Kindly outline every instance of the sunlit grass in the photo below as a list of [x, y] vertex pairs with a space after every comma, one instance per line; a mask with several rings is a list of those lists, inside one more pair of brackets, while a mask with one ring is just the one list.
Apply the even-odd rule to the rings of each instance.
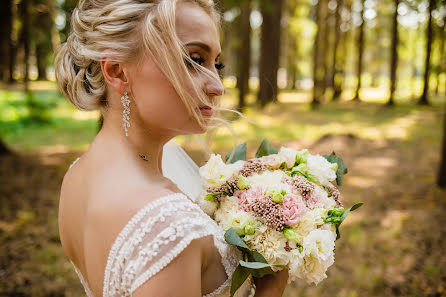
[[[240, 117], [232, 121], [232, 125], [237, 135], [238, 142], [258, 143], [265, 137], [275, 144], [293, 140], [302, 143], [307, 143], [318, 139], [327, 134], [352, 134], [359, 137], [373, 140], [388, 139], [410, 140], [411, 136], [421, 123], [426, 127], [431, 127], [423, 132], [427, 140], [438, 136], [430, 130], [441, 128], [438, 119], [441, 112], [441, 99], [434, 98], [434, 107], [420, 107], [412, 104], [407, 100], [400, 99], [396, 107], [388, 108], [384, 105], [387, 94], [385, 90], [368, 88], [361, 91], [361, 99], [365, 101], [358, 104], [349, 100], [353, 93], [346, 90], [341, 101], [337, 103], [332, 102], [324, 103], [316, 110], [312, 110], [309, 101], [312, 95], [311, 91], [296, 92], [292, 90], [282, 90], [276, 103], [267, 105], [263, 110], [255, 106], [256, 90], [252, 91], [247, 97], [247, 107], [243, 113], [256, 124], [251, 123], [245, 119]], [[42, 105], [48, 121], [43, 123], [35, 123], [27, 121], [28, 112], [25, 93], [19, 90], [0, 90], [0, 136], [13, 148], [19, 150], [31, 150], [43, 147], [61, 145], [79, 149], [86, 148], [97, 132], [97, 122], [100, 112], [84, 112], [77, 110], [59, 94], [54, 82], [31, 83], [34, 99]], [[211, 149], [227, 151], [233, 147], [233, 139], [229, 129], [221, 128], [217, 132]], [[238, 91], [229, 87], [221, 100], [222, 106], [228, 108], [236, 108]], [[223, 117], [233, 118], [234, 114], [224, 112]], [[179, 136], [179, 141], [185, 141], [186, 137]], [[226, 84], [230, 85], [232, 81], [227, 79]]]

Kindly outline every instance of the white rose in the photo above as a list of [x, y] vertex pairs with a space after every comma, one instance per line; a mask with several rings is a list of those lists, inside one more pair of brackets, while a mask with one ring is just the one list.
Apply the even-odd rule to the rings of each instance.
[[200, 167], [199, 171], [202, 181], [203, 186], [207, 187], [212, 186], [219, 186], [221, 185], [230, 178], [233, 172], [232, 168], [227, 166], [222, 160], [220, 155], [212, 154], [209, 160], [204, 166]]
[[308, 172], [316, 177], [321, 185], [329, 185], [331, 181], [336, 180], [336, 172], [332, 163], [328, 162], [325, 158], [320, 155], [308, 155], [307, 160]]

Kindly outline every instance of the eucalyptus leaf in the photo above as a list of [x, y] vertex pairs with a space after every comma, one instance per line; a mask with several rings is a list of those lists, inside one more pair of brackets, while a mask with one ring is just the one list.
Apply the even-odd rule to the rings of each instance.
[[230, 296], [233, 297], [236, 291], [240, 288], [251, 273], [249, 269], [245, 268], [240, 265], [238, 265], [233, 274], [232, 279], [231, 285]]
[[256, 251], [250, 251], [250, 255], [252, 256], [253, 262], [259, 262], [268, 264], [267, 263], [267, 262], [263, 255]]
[[248, 249], [248, 247], [239, 236], [232, 227], [230, 229], [226, 231], [224, 237], [226, 242], [232, 245], [246, 249]]
[[278, 152], [274, 147], [270, 146], [269, 142], [267, 138], [264, 138], [256, 153], [256, 158], [258, 158], [269, 155], [273, 154], [277, 154]]
[[240, 261], [240, 265], [246, 268], [255, 269], [260, 269], [269, 267], [270, 269], [271, 265], [270, 264], [258, 262], [248, 262], [241, 260]]
[[[246, 153], [247, 149], [246, 146], [246, 142], [244, 142], [236, 147], [235, 150], [234, 155], [230, 162], [228, 163], [234, 163], [237, 161], [242, 160], [246, 160]], [[230, 155], [231, 157], [232, 150], [227, 153], [225, 160], [226, 164], [228, 162]]]
[[348, 169], [342, 159], [334, 153], [333, 151], [331, 155], [324, 155], [324, 159], [325, 158], [331, 163], [336, 163], [338, 166], [336, 173], [337, 178], [336, 179], [337, 185], [341, 186], [343, 182], [343, 175], [348, 173]]

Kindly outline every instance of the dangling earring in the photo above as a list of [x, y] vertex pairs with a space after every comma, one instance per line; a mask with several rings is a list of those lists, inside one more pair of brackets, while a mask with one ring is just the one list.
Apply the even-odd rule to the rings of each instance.
[[129, 104], [130, 106], [130, 101], [128, 96], [127, 91], [124, 91], [124, 95], [121, 97], [121, 101], [123, 105], [124, 108], [123, 113], [123, 126], [125, 130], [125, 135], [128, 136], [128, 129], [130, 126], [130, 109]]

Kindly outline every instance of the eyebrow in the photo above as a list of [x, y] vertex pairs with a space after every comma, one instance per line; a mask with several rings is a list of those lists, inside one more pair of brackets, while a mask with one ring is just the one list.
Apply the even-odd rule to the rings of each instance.
[[[206, 44], [199, 41], [193, 41], [185, 44], [187, 45], [185, 46], [189, 46], [193, 45], [201, 47], [201, 48], [209, 53], [213, 52], [212, 51], [210, 47]], [[218, 58], [219, 57], [221, 53], [219, 53], [216, 58]]]

